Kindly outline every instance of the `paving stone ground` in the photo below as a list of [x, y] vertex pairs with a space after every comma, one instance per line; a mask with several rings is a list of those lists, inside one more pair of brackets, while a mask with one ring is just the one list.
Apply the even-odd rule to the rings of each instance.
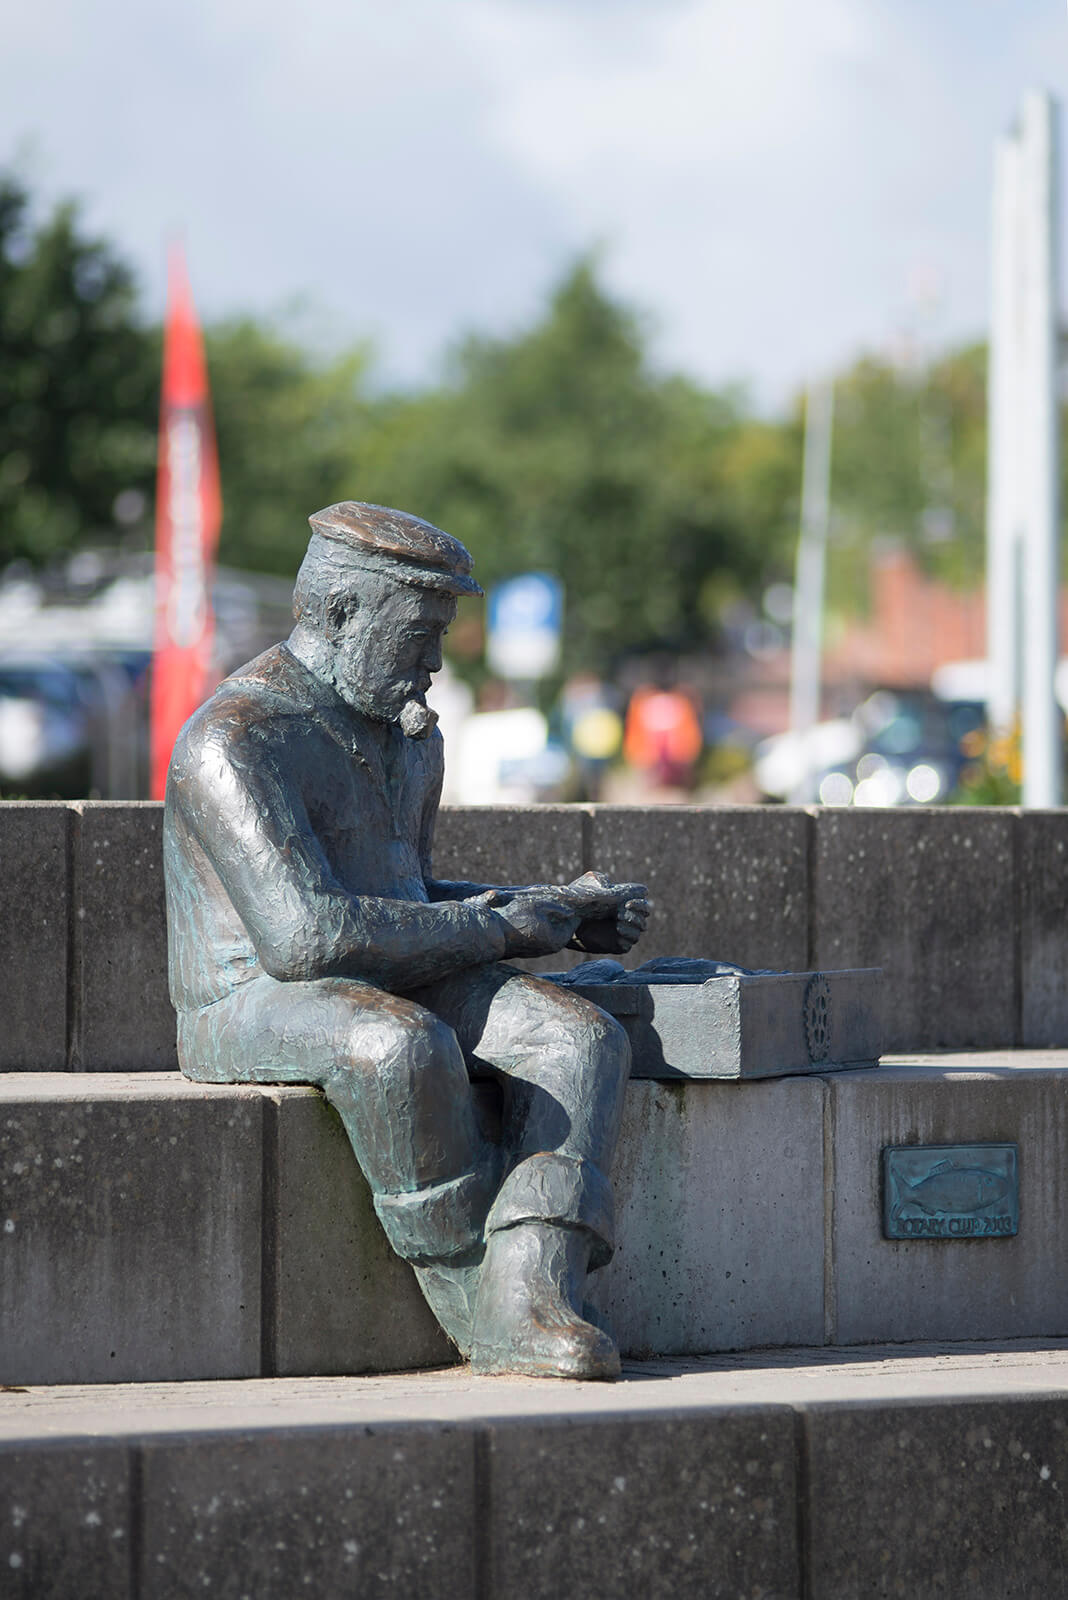
[[625, 1363], [621, 1382], [606, 1384], [473, 1376], [466, 1367], [377, 1376], [38, 1387], [0, 1392], [0, 1440], [144, 1435], [362, 1423], [443, 1422], [466, 1423], [535, 1416], [582, 1417], [696, 1411], [752, 1405], [853, 1405], [1068, 1395], [1068, 1339], [987, 1343], [764, 1350], [706, 1357]]

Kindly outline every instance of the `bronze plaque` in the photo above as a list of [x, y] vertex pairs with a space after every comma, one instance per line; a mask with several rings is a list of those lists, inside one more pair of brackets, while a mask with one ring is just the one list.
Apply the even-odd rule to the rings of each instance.
[[883, 1149], [883, 1233], [887, 1239], [985, 1239], [1015, 1236], [1019, 1226], [1018, 1151], [1015, 1143], [890, 1146]]

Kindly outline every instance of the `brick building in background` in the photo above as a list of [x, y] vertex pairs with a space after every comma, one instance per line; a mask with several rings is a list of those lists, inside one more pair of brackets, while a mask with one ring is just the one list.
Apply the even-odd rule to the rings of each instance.
[[[963, 591], [924, 574], [908, 551], [898, 547], [873, 554], [870, 577], [871, 608], [867, 616], [851, 619], [839, 631], [830, 626], [823, 656], [823, 716], [846, 714], [875, 687], [929, 689], [934, 671], [951, 662], [983, 660], [986, 652], [985, 589]], [[746, 682], [731, 699], [729, 713], [738, 722], [766, 736], [786, 730], [789, 723], [789, 651], [785, 650], [754, 664]], [[1068, 591], [1062, 589], [1060, 597], [1060, 639], [1068, 643]]]
[[985, 595], [983, 589], [961, 591], [944, 582], [924, 575], [906, 549], [897, 549], [873, 554], [870, 579], [871, 611], [867, 617], [850, 620], [840, 637], [828, 643], [824, 656], [824, 676], [828, 687], [859, 682], [875, 686], [929, 688], [933, 671], [949, 662], [980, 659], [985, 656]]

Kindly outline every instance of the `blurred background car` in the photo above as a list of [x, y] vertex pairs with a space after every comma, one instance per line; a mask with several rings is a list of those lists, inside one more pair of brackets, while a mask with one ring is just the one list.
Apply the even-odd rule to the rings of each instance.
[[755, 752], [754, 775], [765, 799], [782, 801], [792, 797], [807, 772], [819, 802], [826, 805], [887, 806], [943, 804], [956, 794], [972, 755], [969, 746], [971, 736], [985, 725], [985, 705], [977, 701], [946, 701], [929, 691], [883, 688], [867, 696], [848, 717], [814, 725], [806, 740], [789, 733], [765, 741]]

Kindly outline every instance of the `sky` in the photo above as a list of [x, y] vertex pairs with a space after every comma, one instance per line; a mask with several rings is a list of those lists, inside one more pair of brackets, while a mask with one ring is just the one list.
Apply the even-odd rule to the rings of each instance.
[[16, 165], [43, 200], [80, 195], [90, 226], [110, 236], [136, 268], [150, 313], [162, 309], [166, 240], [182, 237], [201, 315], [213, 318], [245, 311], [289, 318], [322, 344], [373, 339], [382, 381], [416, 384], [434, 379], [450, 342], [472, 329], [507, 336], [536, 319], [552, 285], [580, 253], [598, 248], [605, 285], [648, 318], [655, 361], [711, 385], [744, 382], [763, 409], [778, 410], [802, 384], [869, 350], [897, 349], [906, 334], [931, 351], [986, 330], [991, 149], [1030, 86], [1066, 91], [1068, 24], [1064, 0], [141, 0], [39, 0], [8, 9], [0, 77], [0, 164]]

